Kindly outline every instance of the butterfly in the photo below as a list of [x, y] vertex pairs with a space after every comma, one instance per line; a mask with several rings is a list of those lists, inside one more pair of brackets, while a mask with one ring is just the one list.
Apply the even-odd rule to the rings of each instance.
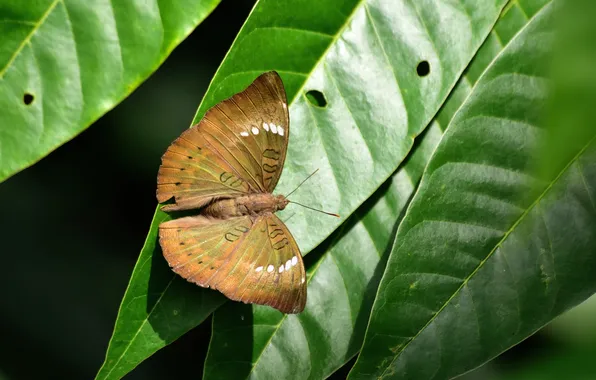
[[274, 213], [285, 208], [289, 202], [284, 196], [272, 194], [281, 175], [286, 155], [290, 130], [286, 93], [280, 76], [274, 70], [261, 75], [243, 91], [209, 109], [200, 122], [184, 132], [169, 147], [163, 156], [158, 175], [157, 197], [159, 204], [174, 199], [174, 203], [163, 205], [162, 211], [200, 210], [198, 215], [179, 218], [162, 223], [159, 227], [159, 241], [165, 258], [173, 271], [187, 280], [200, 286], [216, 289], [232, 300], [271, 306], [285, 313], [300, 313], [304, 309], [307, 297], [306, 274], [300, 250], [288, 228]]

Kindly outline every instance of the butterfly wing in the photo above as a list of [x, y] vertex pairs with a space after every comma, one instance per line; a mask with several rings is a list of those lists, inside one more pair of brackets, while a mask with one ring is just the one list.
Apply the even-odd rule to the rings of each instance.
[[157, 199], [161, 203], [173, 198], [175, 199], [175, 204], [166, 205], [162, 209], [166, 211], [174, 211], [199, 208], [217, 198], [230, 198], [255, 192], [256, 185], [242, 178], [235, 168], [219, 156], [210, 146], [197, 127], [187, 130], [172, 143], [162, 158], [162, 162], [158, 174]]
[[200, 216], [181, 218], [160, 224], [160, 241], [165, 258], [174, 271], [189, 281], [204, 287], [210, 287], [218, 290], [232, 300], [267, 305], [286, 313], [299, 313], [304, 309], [306, 298], [305, 270], [299, 248], [285, 225], [274, 214], [268, 213], [252, 218], [248, 216], [231, 218], [223, 220]]
[[280, 177], [285, 159], [289, 133], [289, 119], [286, 96], [282, 80], [276, 72], [269, 72], [261, 75], [245, 90], [211, 108], [200, 122], [185, 132], [172, 143], [162, 158], [162, 164], [159, 169], [157, 197], [160, 204], [174, 197], [177, 204], [164, 206], [165, 211], [183, 210], [201, 207], [216, 198], [230, 198], [252, 193], [272, 192]]
[[289, 118], [286, 95], [282, 80], [277, 73], [272, 71], [260, 75], [247, 89], [220, 103], [209, 110], [202, 121], [204, 133], [210, 138], [210, 142], [220, 154], [228, 160], [242, 167], [242, 172], [258, 183], [261, 191], [271, 193], [275, 187], [281, 175], [287, 149], [289, 133]]

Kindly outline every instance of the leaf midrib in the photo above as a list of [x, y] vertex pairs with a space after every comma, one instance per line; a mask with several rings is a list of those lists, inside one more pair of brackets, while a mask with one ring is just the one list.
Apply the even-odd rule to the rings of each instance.
[[33, 27], [30, 32], [21, 43], [15, 51], [5, 66], [0, 71], [0, 80], [2, 80], [5, 74], [12, 65], [25, 46], [28, 44], [33, 36], [42, 25], [55, 8], [59, 2], [61, 2], [64, 0], [54, 0], [52, 4], [47, 9], [39, 20], [33, 24]]
[[[161, 294], [150, 311], [144, 319], [138, 328], [134, 335], [129, 341], [127, 345], [121, 354], [108, 372], [103, 378], [109, 378], [109, 376], [118, 365], [121, 361], [124, 356], [128, 351], [130, 347], [135, 340], [161, 301], [163, 297], [167, 292], [170, 286], [173, 282], [175, 278], [174, 274]], [[107, 352], [111, 351], [109, 346]]]

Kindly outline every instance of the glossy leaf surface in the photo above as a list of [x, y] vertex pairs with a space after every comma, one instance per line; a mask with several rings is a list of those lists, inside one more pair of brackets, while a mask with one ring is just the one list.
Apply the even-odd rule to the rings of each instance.
[[142, 1], [118, 1], [100, 0], [91, 2], [67, 0], [13, 1], [0, 1], [0, 110], [0, 181], [33, 164], [59, 146], [75, 136], [128, 95], [162, 63], [169, 54], [218, 4], [219, 0], [185, 0], [173, 2], [160, 0]]
[[[399, 2], [397, 8], [394, 1], [296, 1], [283, 3], [266, 0], [257, 4], [213, 81], [195, 119], [196, 123], [209, 107], [243, 89], [263, 71], [277, 70], [284, 81], [290, 104], [291, 135], [286, 165], [276, 193], [286, 193], [318, 167], [320, 172], [290, 199], [340, 214], [344, 221], [393, 173], [412, 147], [414, 138], [427, 126], [494, 25], [506, 1], [468, 2], [456, 5], [449, 1], [439, 2], [449, 18], [444, 18], [425, 2]], [[340, 222], [328, 217], [295, 207], [287, 207], [283, 220], [295, 213], [287, 224], [304, 254], [309, 252], [337, 228]], [[198, 287], [191, 292], [173, 291], [170, 285], [164, 285], [160, 292], [160, 300], [174, 308], [191, 303], [200, 294], [213, 292]], [[131, 340], [138, 326], [137, 320], [129, 325], [126, 316], [120, 316], [114, 335]], [[311, 90], [319, 90], [328, 104], [323, 108], [310, 104], [305, 94]], [[168, 269], [159, 250], [143, 249], [139, 263], [151, 257]], [[431, 63], [431, 73], [419, 78], [415, 68], [422, 59]], [[147, 240], [156, 240], [155, 225], [167, 218], [158, 210]], [[150, 356], [154, 350], [127, 353], [139, 359]], [[123, 301], [146, 295], [128, 291]], [[137, 265], [129, 289], [134, 289], [136, 271], [149, 269]], [[176, 331], [178, 337], [190, 329], [190, 324]], [[185, 282], [172, 274], [170, 283]], [[186, 315], [191, 322], [196, 320], [194, 315]]]
[[549, 65], [554, 37], [555, 4], [549, 3], [537, 12], [522, 31], [515, 36], [478, 82], [472, 93], [451, 123], [428, 166], [419, 189], [399, 228], [395, 245], [379, 288], [361, 355], [351, 373], [351, 378], [451, 378], [479, 365], [531, 334], [562, 312], [585, 299], [596, 290], [593, 273], [596, 268], [595, 246], [596, 149], [594, 133], [575, 147], [575, 153], [549, 177], [538, 176], [534, 159], [550, 130], [545, 126], [544, 113], [549, 93]]
[[[257, 307], [252, 308], [230, 303], [215, 312], [212, 339], [205, 367], [205, 379], [259, 377], [270, 378], [281, 372], [288, 378], [304, 379], [327, 377], [359, 351], [371, 307], [371, 295], [375, 293], [388, 254], [388, 250], [382, 250], [395, 235], [395, 225], [390, 235], [391, 220], [396, 221], [415, 190], [419, 179], [439, 138], [453, 116], [469, 94], [478, 77], [504, 46], [528, 21], [539, 8], [526, 3], [514, 5], [505, 11], [428, 129], [421, 137], [421, 141], [403, 167], [384, 185], [353, 215], [350, 220], [330, 237], [331, 244], [324, 244], [313, 251], [306, 260], [314, 263], [310, 272], [309, 296], [325, 306], [309, 309], [297, 316], [286, 316]], [[288, 353], [292, 360], [280, 360], [280, 353]], [[301, 367], [300, 371], [293, 370], [295, 365]]]

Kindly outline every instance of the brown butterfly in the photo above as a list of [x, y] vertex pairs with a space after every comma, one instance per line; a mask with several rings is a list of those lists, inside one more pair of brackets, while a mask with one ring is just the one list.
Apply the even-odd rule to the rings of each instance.
[[160, 242], [164, 256], [175, 273], [200, 286], [217, 289], [232, 300], [271, 306], [285, 313], [298, 313], [304, 310], [307, 294], [305, 270], [299, 248], [287, 227], [274, 213], [285, 208], [289, 201], [282, 195], [271, 195], [281, 175], [287, 151], [289, 132], [289, 117], [286, 96], [282, 81], [277, 72], [267, 72], [258, 77], [248, 88], [211, 108], [200, 122], [184, 132], [172, 143], [163, 156], [158, 175], [157, 200], [162, 203], [174, 197], [175, 203], [161, 207], [165, 211], [199, 209], [199, 215], [181, 218], [162, 223], [159, 227]]

